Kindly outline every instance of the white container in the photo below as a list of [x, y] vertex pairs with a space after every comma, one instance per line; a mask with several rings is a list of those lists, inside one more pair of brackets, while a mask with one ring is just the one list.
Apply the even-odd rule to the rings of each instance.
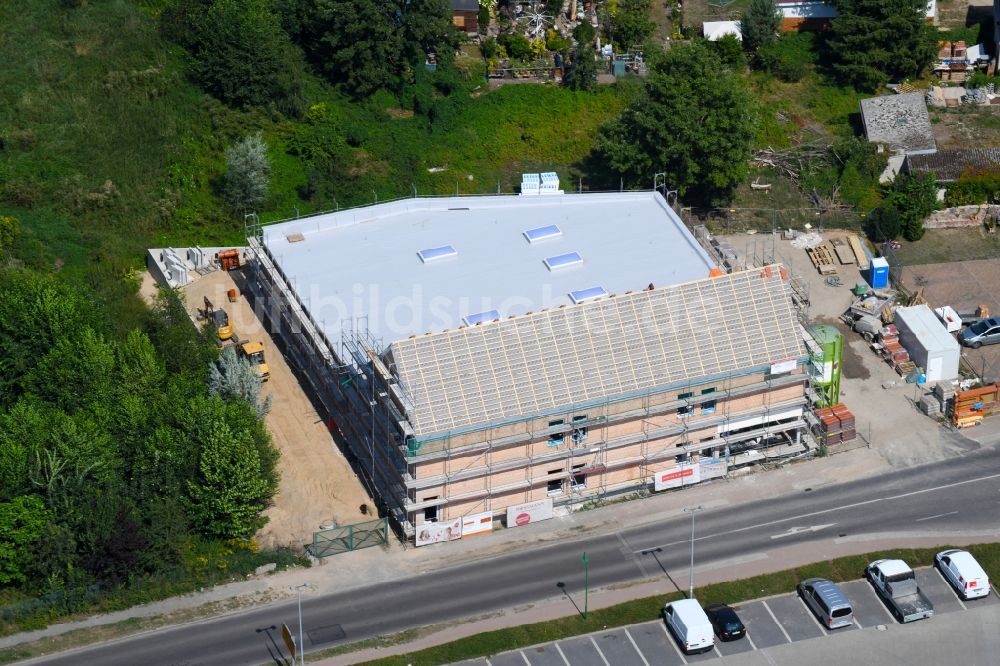
[[899, 341], [908, 351], [913, 362], [923, 369], [928, 382], [954, 379], [958, 377], [960, 345], [926, 304], [909, 307], [900, 307], [895, 310], [894, 322], [899, 332]]

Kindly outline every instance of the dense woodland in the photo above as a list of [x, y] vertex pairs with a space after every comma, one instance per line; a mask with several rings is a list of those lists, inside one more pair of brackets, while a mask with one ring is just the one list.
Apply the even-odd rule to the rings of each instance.
[[[245, 212], [256, 211], [264, 221], [402, 196], [511, 191], [523, 171], [558, 170], [566, 183], [587, 190], [651, 187], [653, 172], [667, 172], [667, 183], [689, 207], [753, 203], [746, 184], [756, 174], [782, 184], [768, 206], [837, 205], [868, 212], [872, 235], [919, 237], [917, 205], [926, 207], [934, 183], [908, 182], [889, 190], [876, 182], [885, 160], [858, 138], [857, 101], [891, 78], [920, 76], [930, 57], [921, 0], [844, 0], [829, 34], [777, 35], [773, 2], [751, 0], [743, 16], [744, 42], [677, 40], [668, 51], [656, 36], [650, 0], [602, 2], [601, 35], [588, 28], [534, 45], [511, 37], [477, 43], [453, 30], [447, 0], [36, 0], [0, 4], [0, 40], [6, 53], [0, 81], [7, 102], [0, 107], [0, 615], [9, 629], [97, 605], [108, 607], [184, 590], [249, 570], [259, 559], [251, 538], [276, 487], [275, 456], [254, 395], [219, 388], [219, 368], [231, 368], [192, 326], [177, 295], [167, 292], [151, 310], [137, 298], [136, 272], [146, 246], [240, 243]], [[569, 65], [562, 85], [520, 85], [488, 90], [485, 65], [503, 49], [530, 58], [536, 50], [558, 50]], [[650, 76], [597, 86], [596, 36], [620, 46], [644, 46]], [[752, 155], [765, 148], [784, 155], [796, 169], [753, 167]], [[989, 174], [955, 194], [971, 200], [996, 190]], [[6, 611], [37, 595], [50, 600], [28, 612]], [[889, 17], [895, 27], [890, 36], [871, 27]]]

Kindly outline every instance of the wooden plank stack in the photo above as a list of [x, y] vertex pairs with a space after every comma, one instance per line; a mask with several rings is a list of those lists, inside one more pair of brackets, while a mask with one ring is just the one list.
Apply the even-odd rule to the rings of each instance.
[[852, 234], [847, 237], [857, 261], [860, 270], [865, 271], [869, 270], [869, 262], [861, 242], [856, 235]]
[[828, 247], [824, 244], [811, 249], [807, 249], [807, 253], [810, 259], [821, 275], [832, 275], [837, 273], [837, 269], [832, 255]]
[[956, 392], [954, 400], [954, 407], [952, 413], [952, 423], [958, 428], [972, 427], [981, 423], [984, 417], [988, 416], [1000, 410], [1000, 383], [994, 383], [979, 388]]
[[839, 403], [829, 407], [817, 409], [816, 414], [820, 422], [820, 430], [818, 434], [819, 441], [829, 446], [855, 439], [856, 435], [856, 421], [854, 416], [845, 405]]

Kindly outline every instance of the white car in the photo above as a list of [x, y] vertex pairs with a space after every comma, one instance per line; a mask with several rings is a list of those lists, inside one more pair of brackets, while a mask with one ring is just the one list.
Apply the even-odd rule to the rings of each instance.
[[941, 572], [944, 577], [956, 590], [960, 597], [966, 600], [988, 596], [990, 589], [990, 583], [986, 573], [972, 555], [966, 551], [955, 549], [940, 552], [935, 557], [935, 564]]

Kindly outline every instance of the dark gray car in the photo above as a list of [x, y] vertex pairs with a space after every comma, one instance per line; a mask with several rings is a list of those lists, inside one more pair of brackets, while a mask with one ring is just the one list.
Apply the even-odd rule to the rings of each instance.
[[959, 336], [959, 340], [963, 345], [974, 348], [977, 348], [985, 344], [989, 344], [1000, 343], [1000, 317], [992, 317], [983, 320], [966, 328]]
[[801, 582], [798, 587], [798, 591], [802, 599], [826, 628], [833, 629], [853, 625], [853, 609], [847, 597], [835, 583], [825, 579], [812, 578]]

